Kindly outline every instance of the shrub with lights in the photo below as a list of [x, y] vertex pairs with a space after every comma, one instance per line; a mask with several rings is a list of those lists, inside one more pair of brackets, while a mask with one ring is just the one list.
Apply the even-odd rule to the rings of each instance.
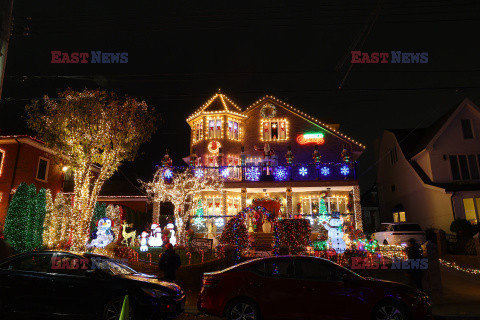
[[273, 229], [274, 240], [273, 253], [277, 255], [280, 253], [280, 247], [288, 247], [290, 254], [296, 254], [304, 251], [306, 246], [310, 244], [311, 229], [310, 222], [305, 219], [284, 219], [275, 222]]
[[249, 247], [248, 234], [245, 222], [245, 216], [243, 212], [241, 212], [234, 217], [229, 219], [220, 237], [219, 244], [217, 247], [217, 255], [223, 256], [226, 247], [230, 246], [234, 247], [238, 256], [240, 252]]

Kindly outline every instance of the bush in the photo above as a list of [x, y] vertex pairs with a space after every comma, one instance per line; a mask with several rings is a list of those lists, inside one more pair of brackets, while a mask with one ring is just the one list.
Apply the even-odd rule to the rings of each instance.
[[307, 219], [285, 219], [278, 221], [274, 224], [273, 233], [275, 239], [274, 248], [274, 253], [279, 255], [281, 247], [288, 247], [290, 253], [294, 254], [302, 252], [310, 243], [311, 232], [311, 228], [310, 223]]
[[465, 219], [462, 219], [458, 218], [460, 219], [456, 219], [451, 223], [450, 227], [450, 231], [456, 233], [458, 237], [463, 237], [467, 238], [472, 237], [474, 232], [474, 228], [470, 222]]

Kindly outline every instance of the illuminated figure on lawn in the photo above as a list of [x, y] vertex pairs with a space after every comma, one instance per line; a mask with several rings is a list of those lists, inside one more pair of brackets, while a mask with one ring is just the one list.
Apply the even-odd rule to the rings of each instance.
[[140, 246], [140, 251], [145, 252], [143, 251], [148, 251], [147, 240], [148, 234], [149, 236], [148, 232], [144, 231], [143, 231], [141, 235]]
[[108, 218], [101, 218], [97, 223], [97, 225], [96, 238], [92, 240], [90, 244], [87, 246], [90, 248], [94, 247], [99, 248], [104, 248], [114, 240], [114, 235], [111, 229], [112, 225], [112, 221]]
[[173, 246], [177, 245], [176, 244], [176, 238], [175, 234], [174, 225], [173, 223], [168, 223], [166, 227], [169, 231], [170, 229], [171, 235], [169, 241], [172, 245]]
[[151, 226], [151, 230], [150, 235], [148, 241], [148, 245], [151, 247], [161, 247], [163, 244], [161, 228], [159, 224], [155, 223], [154, 222]]
[[346, 244], [343, 238], [344, 233], [343, 232], [343, 222], [340, 218], [340, 212], [332, 212], [330, 222], [323, 221], [323, 225], [328, 232], [328, 239], [331, 243], [331, 247], [335, 250], [337, 254], [341, 254], [345, 252], [346, 248]]

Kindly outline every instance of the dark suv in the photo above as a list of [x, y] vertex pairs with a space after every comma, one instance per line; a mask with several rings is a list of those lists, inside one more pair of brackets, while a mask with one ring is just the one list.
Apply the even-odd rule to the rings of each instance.
[[2, 319], [10, 315], [19, 315], [29, 317], [50, 317], [67, 315], [71, 318], [93, 318], [118, 320], [125, 296], [129, 295], [130, 319], [144, 319], [175, 318], [183, 312], [185, 301], [185, 294], [179, 286], [173, 283], [158, 280], [155, 276], [139, 273], [118, 261], [104, 256], [85, 253], [74, 254], [69, 252], [48, 251], [21, 254], [14, 256], [0, 262], [0, 318]]

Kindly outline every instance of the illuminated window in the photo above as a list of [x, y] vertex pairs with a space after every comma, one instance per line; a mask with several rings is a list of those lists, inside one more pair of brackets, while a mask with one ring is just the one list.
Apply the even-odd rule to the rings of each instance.
[[217, 138], [221, 138], [222, 136], [222, 120], [220, 119], [208, 119], [208, 138], [212, 138], [210, 139]]
[[288, 122], [284, 119], [271, 119], [267, 120], [262, 120], [262, 137], [264, 141], [270, 141], [287, 140], [287, 128]]
[[400, 211], [398, 212], [394, 212], [393, 214], [393, 218], [394, 222], [405, 222], [406, 220], [405, 212], [404, 211]]
[[[480, 209], [479, 204], [480, 206], [480, 198], [464, 198], [463, 200], [465, 216], [465, 219], [469, 221], [473, 224], [476, 224], [478, 220], [478, 216], [477, 214]], [[476, 204], [477, 210], [476, 212], [475, 208], [475, 204]], [[474, 199], [475, 201], [476, 203], [474, 203]]]
[[222, 215], [222, 199], [219, 197], [215, 197], [217, 198], [207, 198], [207, 215]]
[[232, 140], [239, 140], [240, 134], [239, 136], [239, 131], [240, 127], [239, 122], [231, 119], [228, 122], [228, 138]]
[[193, 124], [194, 136], [193, 140], [195, 141], [193, 142], [197, 142], [203, 139], [203, 120], [199, 120]]
[[45, 158], [41, 157], [40, 156], [38, 164], [37, 169], [36, 179], [42, 181], [47, 181], [48, 177], [49, 160]]
[[0, 192], [0, 204], [2, 202], [3, 196], [3, 192]]

